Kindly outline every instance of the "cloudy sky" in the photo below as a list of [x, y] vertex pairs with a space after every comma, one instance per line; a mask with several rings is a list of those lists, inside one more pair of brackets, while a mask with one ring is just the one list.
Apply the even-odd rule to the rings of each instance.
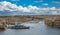
[[6, 16], [13, 15], [60, 15], [60, 0], [0, 0], [0, 16], [3, 16], [8, 15]]

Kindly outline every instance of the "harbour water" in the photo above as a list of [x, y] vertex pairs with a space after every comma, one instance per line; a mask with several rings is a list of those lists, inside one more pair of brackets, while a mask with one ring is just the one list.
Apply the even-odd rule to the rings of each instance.
[[23, 23], [24, 25], [29, 26], [30, 26], [30, 29], [8, 29], [0, 31], [0, 35], [60, 35], [60, 29], [58, 28], [49, 27], [45, 26], [44, 21], [45, 20], [40, 20], [37, 22], [33, 22], [35, 21]]

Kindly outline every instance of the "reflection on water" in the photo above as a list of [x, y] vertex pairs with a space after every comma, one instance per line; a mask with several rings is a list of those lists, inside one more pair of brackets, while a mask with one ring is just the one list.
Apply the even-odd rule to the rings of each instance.
[[60, 35], [60, 29], [56, 28], [46, 27], [44, 24], [44, 20], [40, 20], [38, 23], [34, 23], [32, 20], [32, 22], [28, 22], [24, 23], [24, 25], [29, 26], [30, 26], [30, 29], [7, 29], [3, 31], [0, 31], [0, 35]]

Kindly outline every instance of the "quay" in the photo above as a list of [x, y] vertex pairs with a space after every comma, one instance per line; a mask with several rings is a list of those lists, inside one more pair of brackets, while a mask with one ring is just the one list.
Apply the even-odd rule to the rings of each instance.
[[34, 20], [38, 20], [43, 19], [45, 20], [45, 25], [48, 26], [56, 27], [60, 27], [60, 15], [50, 15], [52, 16], [46, 15], [34, 15], [28, 16], [30, 15], [25, 16], [23, 15], [19, 15], [17, 16], [0, 16], [0, 29], [5, 29], [6, 27], [6, 25], [13, 24], [15, 23], [13, 22], [26, 22]]

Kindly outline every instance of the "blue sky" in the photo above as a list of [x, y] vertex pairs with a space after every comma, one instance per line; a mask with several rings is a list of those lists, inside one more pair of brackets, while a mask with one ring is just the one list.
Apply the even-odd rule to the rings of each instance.
[[[26, 6], [31, 5], [39, 7], [53, 7], [54, 6], [58, 8], [59, 6], [60, 8], [60, 3], [59, 5], [60, 1], [60, 0], [0, 0], [0, 2], [3, 1], [5, 1], [13, 3], [19, 6], [19, 5]], [[47, 5], [42, 5], [44, 4], [49, 4]]]
[[39, 15], [43, 14], [41, 15], [60, 15], [60, 0], [0, 0], [0, 15], [18, 15], [22, 14], [27, 15], [31, 15], [31, 14], [35, 15], [35, 14]]

